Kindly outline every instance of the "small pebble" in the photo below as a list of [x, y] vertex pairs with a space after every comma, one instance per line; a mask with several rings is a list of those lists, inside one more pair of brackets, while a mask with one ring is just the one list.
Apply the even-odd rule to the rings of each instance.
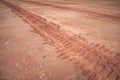
[[19, 65], [19, 63], [16, 63], [16, 67], [20, 66]]

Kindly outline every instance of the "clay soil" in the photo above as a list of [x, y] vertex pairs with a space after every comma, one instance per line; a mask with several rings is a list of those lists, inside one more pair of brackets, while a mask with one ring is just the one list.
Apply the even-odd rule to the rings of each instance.
[[0, 3], [0, 80], [120, 80], [120, 8], [119, 1], [115, 0], [116, 1], [108, 0], [103, 1], [89, 0], [32, 0], [1, 0]]

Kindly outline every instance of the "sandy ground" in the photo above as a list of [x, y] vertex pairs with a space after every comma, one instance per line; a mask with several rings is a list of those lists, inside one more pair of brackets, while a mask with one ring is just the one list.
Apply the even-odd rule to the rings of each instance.
[[120, 62], [119, 64], [120, 58], [120, 29], [120, 6], [116, 5], [115, 7], [114, 2], [104, 3], [106, 2], [96, 2], [72, 1], [68, 1], [44, 0], [46, 1], [40, 0], [14, 0], [10, 1], [6, 0], [5, 1], [12, 3], [12, 5], [8, 3], [4, 3], [0, 0], [0, 80], [120, 80]]
[[51, 46], [47, 44], [43, 44], [46, 43], [42, 37], [35, 33], [33, 31], [29, 26], [28, 24], [27, 24], [23, 21], [16, 15], [7, 8], [4, 4], [0, 2], [0, 24], [1, 24], [0, 27], [0, 80], [59, 80], [63, 79], [62, 80], [69, 75], [73, 75], [76, 74], [76, 70], [75, 65], [70, 62], [66, 60], [62, 60], [58, 58], [57, 59], [57, 54], [55, 49]]
[[[100, 5], [99, 4], [98, 6], [99, 2], [98, 3], [92, 2], [94, 3], [83, 2], [75, 4], [69, 4], [72, 5], [73, 5], [75, 9], [72, 10], [61, 8], [54, 6], [55, 5], [59, 6], [61, 5], [62, 7], [61, 3], [57, 2], [57, 5], [55, 2], [54, 4], [52, 3], [55, 1], [48, 1], [50, 2], [44, 1], [36, 1], [38, 3], [35, 3], [35, 1], [31, 1], [33, 2], [21, 0], [24, 2], [18, 1], [13, 1], [13, 3], [17, 4], [27, 10], [43, 17], [49, 21], [53, 22], [59, 25], [64, 29], [69, 32], [78, 35], [80, 35], [86, 39], [90, 41], [90, 43], [96, 43], [102, 45], [104, 45], [111, 50], [116, 52], [120, 52], [120, 42], [119, 44], [120, 38], [120, 29], [119, 24], [120, 26], [119, 20], [117, 20], [114, 16], [119, 18], [120, 8], [119, 6], [117, 7], [112, 4], [108, 3]], [[66, 5], [64, 2], [64, 6], [65, 6], [70, 7], [67, 3]], [[109, 17], [106, 17], [106, 16], [108, 13], [110, 15], [114, 17], [107, 16]], [[92, 15], [91, 12], [99, 13], [98, 15], [92, 13]], [[81, 11], [76, 11], [76, 6], [78, 10], [80, 10]], [[99, 14], [101, 13], [106, 15], [100, 15]], [[48, 4], [52, 4], [54, 5], [48, 5]], [[84, 11], [88, 11], [89, 12], [84, 12]], [[113, 6], [112, 8], [110, 7]]]

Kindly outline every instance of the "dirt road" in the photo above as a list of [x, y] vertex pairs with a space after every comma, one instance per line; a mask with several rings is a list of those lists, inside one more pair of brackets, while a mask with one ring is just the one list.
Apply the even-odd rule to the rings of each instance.
[[[51, 71], [50, 74], [53, 72], [52, 77], [46, 76], [44, 72], [45, 78], [40, 79], [41, 77], [38, 78], [38, 74], [34, 76], [32, 76], [30, 75], [34, 73], [38, 70], [34, 70], [34, 71], [27, 74], [27, 78], [25, 75], [23, 79], [28, 80], [70, 80], [119, 80], [120, 78], [120, 62], [119, 64], [120, 58], [120, 54], [115, 52], [120, 52], [114, 50], [116, 49], [110, 50], [109, 47], [105, 47], [104, 45], [100, 45], [100, 43], [96, 42], [92, 42], [88, 39], [81, 34], [82, 35], [79, 35], [75, 33], [68, 29], [70, 27], [65, 28], [61, 27], [61, 25], [51, 22], [50, 19], [48, 21], [45, 17], [44, 19], [44, 15], [38, 15], [34, 10], [27, 7], [24, 7], [26, 4], [23, 6], [20, 4], [25, 2], [27, 1], [3, 1], [3, 3], [7, 5], [7, 7], [11, 9], [11, 11], [15, 13], [17, 15], [23, 20], [30, 25], [34, 32], [38, 34], [42, 37], [43, 37], [46, 42], [42, 44], [52, 45], [51, 46], [56, 50], [57, 50], [56, 54], [57, 56], [55, 57], [61, 60], [67, 60], [68, 62], [67, 64], [71, 66], [69, 69], [73, 68], [73, 70], [69, 70], [64, 68], [61, 72], [61, 74], [58, 78], [56, 74], [54, 73], [59, 74], [56, 70]], [[106, 17], [103, 19], [108, 19], [115, 20], [112, 24], [116, 23], [118, 24], [120, 18], [119, 17], [119, 16], [116, 17], [113, 15], [104, 14], [104, 15], [101, 13], [92, 13], [89, 11], [83, 11], [82, 15], [83, 14], [88, 15], [87, 17], [89, 16], [93, 16], [92, 19], [94, 22], [93, 18], [97, 17], [99, 24], [99, 20], [100, 22], [102, 18], [101, 17]], [[32, 57], [31, 56], [28, 58], [28, 62], [25, 63], [27, 64], [31, 64], [30, 67], [34, 68], [34, 66], [39, 66], [36, 60], [33, 62], [34, 61]], [[76, 11], [76, 10], [71, 8], [69, 9], [64, 7], [64, 8], [60, 6], [59, 8]], [[60, 65], [60, 63], [56, 63], [55, 68], [57, 65], [58, 64], [59, 66], [63, 66], [66, 64]], [[42, 6], [54, 6], [52, 5], [48, 5], [46, 4]], [[116, 42], [119, 42], [119, 39], [115, 39]], [[32, 2], [32, 4], [36, 4], [36, 2]], [[47, 57], [45, 56], [41, 57], [43, 58]], [[54, 4], [55, 8], [57, 7]], [[39, 71], [41, 72], [39, 68], [38, 73]], [[19, 79], [21, 79], [21, 78], [16, 77]], [[49, 69], [49, 65], [47, 68]], [[29, 1], [26, 2], [29, 3]], [[76, 13], [75, 11], [76, 15], [78, 12]], [[118, 34], [117, 38], [119, 36]], [[103, 42], [102, 42], [103, 44], [105, 43]], [[50, 55], [53, 56], [53, 54]], [[48, 74], [47, 71], [46, 74]], [[14, 80], [16, 79], [14, 78], [13, 78]], [[37, 4], [39, 3], [38, 1]], [[98, 17], [96, 16], [99, 15]], [[107, 15], [109, 16], [104, 16]], [[116, 27], [118, 26], [117, 24]], [[68, 63], [71, 62], [70, 64]], [[16, 66], [18, 65], [17, 63]], [[67, 77], [64, 76], [66, 75]], [[2, 77], [1, 80], [3, 79]], [[72, 73], [73, 71], [73, 75]]]
[[[120, 24], [118, 19], [114, 18], [115, 19], [108, 17], [99, 15], [99, 14], [110, 15], [114, 17], [114, 16], [118, 16], [119, 18], [119, 7], [115, 8], [115, 6], [111, 5], [107, 6], [110, 3], [102, 5], [94, 3], [86, 3], [81, 2], [77, 4], [79, 5], [73, 4], [71, 4], [71, 6], [74, 6], [73, 8], [80, 10], [80, 11], [72, 10], [60, 8], [55, 8], [57, 7], [50, 6], [51, 4], [51, 3], [55, 5], [56, 3], [40, 1], [34, 2], [36, 1], [27, 1], [23, 0], [21, 1], [11, 1], [12, 3], [17, 4], [21, 7], [28, 11], [40, 16], [48, 20], [49, 21], [59, 25], [59, 26], [65, 30], [69, 33], [71, 33], [75, 34], [79, 36], [79, 35], [83, 37], [88, 40], [88, 41], [92, 43], [92, 42], [97, 44], [104, 45], [109, 49], [115, 52], [120, 52], [119, 44], [120, 38], [119, 26]], [[43, 4], [48, 3], [46, 4], [50, 4], [49, 6], [43, 5], [41, 5], [41, 3]], [[65, 3], [63, 7], [66, 5], [68, 8], [70, 5], [66, 4]], [[84, 10], [88, 12], [80, 12], [82, 9], [82, 11]], [[99, 13], [95, 15], [91, 13], [97, 13], [95, 12]], [[58, 4], [60, 5], [56, 5], [61, 7], [61, 3]], [[100, 7], [102, 6], [106, 6], [105, 7]], [[98, 5], [99, 5], [101, 6], [97, 6]], [[110, 7], [113, 6], [112, 8]], [[32, 7], [33, 6], [35, 7]], [[108, 9], [109, 8], [111, 9]]]

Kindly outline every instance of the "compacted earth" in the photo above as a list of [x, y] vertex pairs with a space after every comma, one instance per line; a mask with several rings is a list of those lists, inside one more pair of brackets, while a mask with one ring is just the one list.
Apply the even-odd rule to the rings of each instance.
[[61, 0], [0, 0], [0, 80], [120, 80], [120, 9], [119, 0]]

